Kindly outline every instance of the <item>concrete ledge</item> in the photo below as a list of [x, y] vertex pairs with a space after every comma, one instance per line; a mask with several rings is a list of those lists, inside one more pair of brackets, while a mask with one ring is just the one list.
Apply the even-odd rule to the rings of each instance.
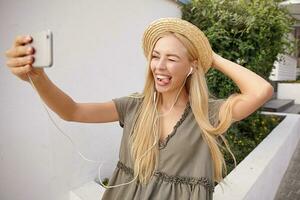
[[[229, 174], [224, 179], [227, 185], [222, 184], [223, 189], [218, 185], [215, 189], [213, 200], [239, 200], [274, 199], [281, 180], [288, 166], [291, 156], [292, 156], [300, 137], [300, 115], [276, 113], [277, 115], [286, 115], [286, 117], [246, 158]], [[270, 113], [264, 112], [264, 114], [275, 114], [275, 113]]]
[[282, 99], [294, 99], [296, 104], [300, 104], [300, 92], [299, 94], [300, 88], [300, 83], [278, 83], [277, 96], [277, 98]]
[[105, 189], [100, 186], [100, 185], [93, 181], [87, 183], [81, 187], [74, 190], [70, 191], [70, 200], [97, 200], [101, 199]]

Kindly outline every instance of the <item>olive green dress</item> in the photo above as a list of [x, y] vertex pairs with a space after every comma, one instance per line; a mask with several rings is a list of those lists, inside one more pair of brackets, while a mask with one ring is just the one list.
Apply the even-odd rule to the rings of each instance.
[[[159, 147], [159, 160], [158, 167], [154, 173], [150, 181], [147, 185], [141, 185], [135, 181], [127, 185], [114, 188], [106, 189], [102, 198], [104, 200], [190, 200], [211, 200], [213, 196], [214, 184], [212, 179], [213, 173], [213, 167], [209, 147], [204, 141], [201, 136], [200, 129], [193, 114], [189, 103], [188, 103], [180, 119], [173, 128], [173, 130], [165, 140], [160, 142]], [[143, 100], [131, 97], [121, 97], [121, 98], [112, 99], [116, 106], [119, 116], [119, 122], [123, 130], [118, 163], [109, 181], [109, 185], [115, 185], [130, 182], [133, 178], [133, 164], [130, 153], [130, 149], [128, 144], [129, 138], [129, 132], [132, 125], [135, 114], [142, 101]], [[221, 103], [217, 100], [210, 101], [209, 106], [210, 116], [216, 120], [217, 112], [215, 112]]]

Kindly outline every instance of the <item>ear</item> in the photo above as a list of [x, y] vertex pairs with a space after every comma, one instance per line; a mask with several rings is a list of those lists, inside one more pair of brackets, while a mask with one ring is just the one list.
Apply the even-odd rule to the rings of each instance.
[[195, 71], [198, 67], [198, 62], [199, 61], [195, 60], [191, 62], [191, 66], [193, 67], [193, 71]]

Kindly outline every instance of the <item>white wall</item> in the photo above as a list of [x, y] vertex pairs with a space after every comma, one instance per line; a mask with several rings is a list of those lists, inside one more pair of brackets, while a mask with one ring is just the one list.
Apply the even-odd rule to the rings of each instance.
[[[180, 17], [180, 10], [173, 1], [161, 0], [149, 0], [145, 1], [133, 0], [129, 1], [67, 0], [63, 1], [55, 0], [50, 1], [32, 0], [23, 1], [11, 0], [0, 0], [0, 49], [1, 53], [0, 60], [0, 103], [1, 107], [0, 118], [0, 200], [36, 199], [51, 200], [63, 200], [68, 199], [68, 191], [94, 179], [97, 172], [97, 165], [83, 161], [75, 152], [67, 139], [61, 135], [48, 118], [39, 98], [30, 85], [23, 82], [13, 76], [5, 65], [4, 51], [10, 47], [16, 35], [21, 34], [27, 34], [47, 29], [52, 29], [54, 37], [54, 67], [45, 70], [51, 80], [76, 101], [81, 102], [100, 102], [141, 90], [144, 84], [145, 62], [141, 47], [141, 38], [144, 29], [151, 21], [160, 17], [175, 16]], [[78, 147], [87, 157], [106, 161], [102, 173], [104, 177], [110, 175], [116, 163], [122, 130], [117, 123], [107, 124], [90, 124], [63, 122], [56, 114], [52, 113], [57, 122], [65, 132], [71, 136]]]
[[278, 83], [277, 96], [278, 99], [291, 99], [295, 100], [295, 104], [300, 104], [300, 84], [298, 83]]
[[278, 55], [279, 61], [275, 61], [274, 63], [274, 67], [271, 72], [270, 77], [269, 75], [270, 80], [276, 81], [285, 80], [296, 80], [296, 76], [297, 72], [296, 70], [297, 64], [297, 60], [294, 56], [286, 55]]

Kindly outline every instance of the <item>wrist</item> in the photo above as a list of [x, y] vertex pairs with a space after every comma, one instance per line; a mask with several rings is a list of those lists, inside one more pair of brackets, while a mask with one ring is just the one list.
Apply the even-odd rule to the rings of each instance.
[[44, 82], [47, 78], [47, 76], [43, 69], [36, 69], [38, 70], [34, 70], [36, 71], [32, 73], [28, 73], [28, 76], [30, 76], [31, 80], [35, 83], [37, 84], [41, 82]]
[[220, 64], [224, 58], [221, 56], [215, 53], [213, 55], [213, 60], [212, 67], [216, 69], [218, 69], [220, 65]]

